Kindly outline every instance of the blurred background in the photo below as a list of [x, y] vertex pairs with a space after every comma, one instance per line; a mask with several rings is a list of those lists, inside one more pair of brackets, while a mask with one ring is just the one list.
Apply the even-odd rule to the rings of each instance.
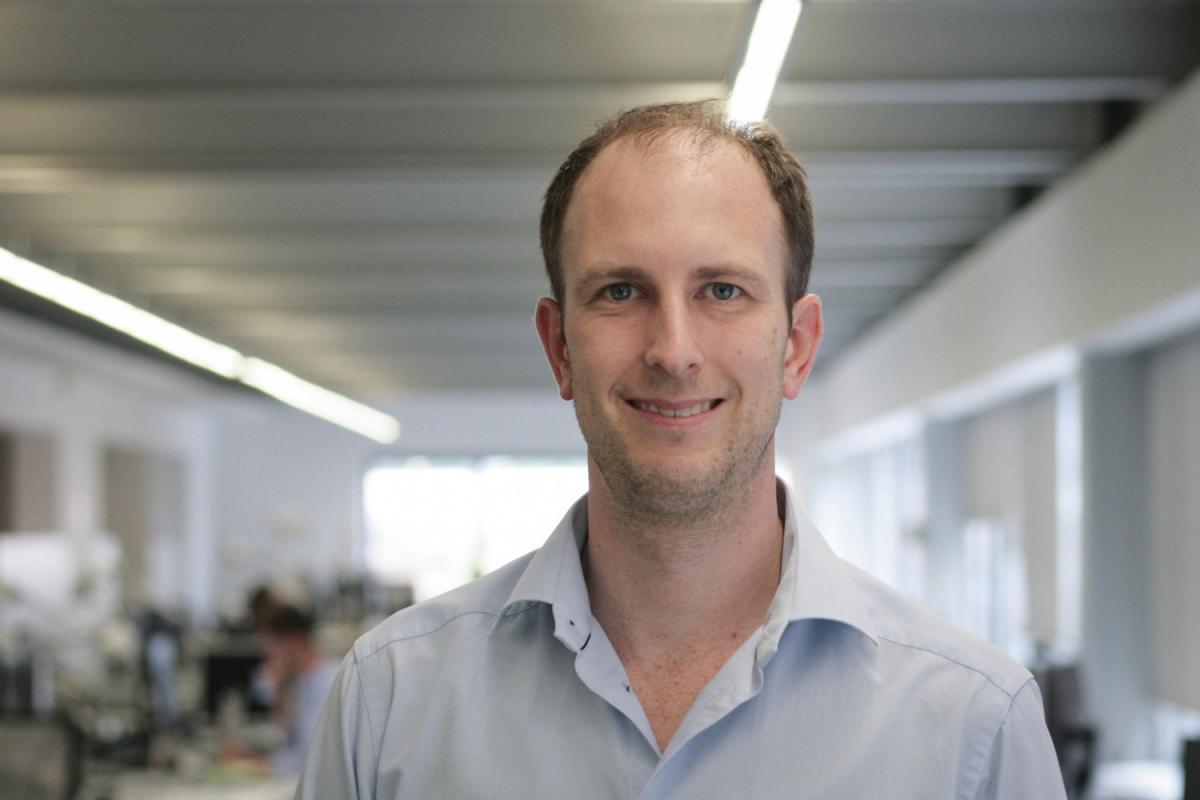
[[[558, 163], [601, 117], [642, 103], [727, 96], [746, 55], [757, 4], [740, 0], [411, 2], [397, 0], [0, 2], [0, 795], [13, 798], [288, 797], [289, 695], [343, 655], [356, 635], [394, 610], [454, 587], [538, 546], [586, 485], [584, 450], [570, 406], [559, 400], [532, 327], [533, 302], [548, 290], [536, 241], [541, 195]], [[1009, 651], [1036, 672], [1072, 799], [1200, 799], [1200, 302], [1200, 3], [1187, 0], [816, 0], [804, 6], [767, 111], [810, 173], [818, 243], [812, 287], [826, 302], [828, 332], [813, 379], [783, 411], [777, 465], [839, 553]]]

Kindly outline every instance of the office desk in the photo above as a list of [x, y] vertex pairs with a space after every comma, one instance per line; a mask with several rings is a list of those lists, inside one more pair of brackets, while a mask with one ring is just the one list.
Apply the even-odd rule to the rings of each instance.
[[275, 777], [220, 779], [189, 779], [167, 774], [148, 772], [128, 772], [117, 776], [112, 786], [114, 800], [291, 800], [295, 789], [297, 779]]

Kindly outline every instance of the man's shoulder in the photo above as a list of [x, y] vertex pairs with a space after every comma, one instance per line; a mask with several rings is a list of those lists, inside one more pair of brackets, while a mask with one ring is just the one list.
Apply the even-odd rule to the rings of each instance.
[[879, 579], [852, 565], [845, 565], [856, 584], [876, 628], [876, 635], [881, 644], [896, 649], [910, 658], [939, 663], [944, 669], [976, 675], [1011, 699], [1032, 677], [1029, 671], [1001, 649], [979, 636], [966, 630]]
[[444, 594], [398, 611], [361, 636], [353, 646], [353, 657], [357, 662], [362, 663], [388, 651], [404, 647], [406, 643], [414, 643], [436, 638], [439, 633], [457, 631], [466, 628], [476, 632], [488, 630], [504, 610], [509, 598], [534, 554], [530, 553], [490, 573]]

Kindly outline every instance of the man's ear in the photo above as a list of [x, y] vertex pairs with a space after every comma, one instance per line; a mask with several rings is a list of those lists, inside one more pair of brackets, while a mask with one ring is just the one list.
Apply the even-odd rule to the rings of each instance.
[[538, 302], [535, 313], [535, 325], [559, 389], [560, 397], [565, 400], [573, 400], [569, 356], [564, 334], [562, 310], [558, 302], [548, 297], [541, 297]]
[[789, 400], [795, 399], [811, 371], [823, 333], [823, 318], [821, 301], [817, 295], [810, 293], [797, 300], [792, 307], [792, 321], [785, 350], [784, 365], [783, 395]]

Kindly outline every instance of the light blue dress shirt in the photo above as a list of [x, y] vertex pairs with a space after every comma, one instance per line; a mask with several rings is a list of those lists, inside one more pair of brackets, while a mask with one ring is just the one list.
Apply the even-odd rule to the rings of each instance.
[[739, 648], [698, 697], [664, 752], [660, 748], [618, 656], [591, 612], [579, 554], [586, 538], [586, 496], [573, 507], [541, 549], [441, 598], [401, 611], [361, 638], [343, 663], [313, 740], [296, 796], [304, 800], [429, 798], [572, 798], [795, 798], [805, 800], [977, 800], [1063, 800], [1065, 793], [1036, 685], [1028, 672], [993, 646], [968, 634], [835, 556], [810, 522], [786, 499], [784, 555], [780, 584], [763, 625]]

